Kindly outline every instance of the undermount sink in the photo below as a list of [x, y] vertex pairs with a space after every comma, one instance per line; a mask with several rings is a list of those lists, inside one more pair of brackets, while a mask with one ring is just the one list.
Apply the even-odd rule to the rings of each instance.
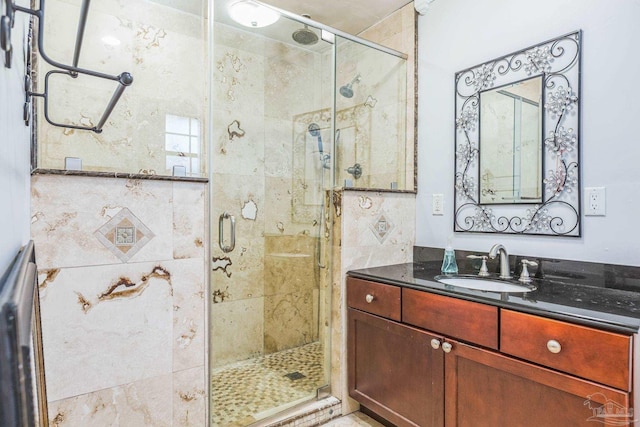
[[529, 292], [535, 290], [535, 286], [513, 283], [475, 276], [452, 276], [440, 275], [435, 277], [435, 280], [446, 285], [491, 292], [510, 292], [514, 293], [519, 292]]

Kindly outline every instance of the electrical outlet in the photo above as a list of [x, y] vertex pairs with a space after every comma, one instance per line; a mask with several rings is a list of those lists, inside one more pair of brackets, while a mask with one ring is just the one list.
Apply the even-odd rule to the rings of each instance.
[[589, 187], [585, 189], [585, 216], [605, 216], [606, 212], [606, 192], [605, 187]]
[[444, 200], [444, 195], [442, 194], [433, 194], [432, 197], [432, 215], [443, 215], [444, 211], [444, 206], [443, 208]]

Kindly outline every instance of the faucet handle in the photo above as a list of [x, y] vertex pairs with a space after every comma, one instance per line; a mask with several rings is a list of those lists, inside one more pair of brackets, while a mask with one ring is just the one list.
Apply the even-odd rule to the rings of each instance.
[[490, 274], [488, 270], [486, 262], [488, 257], [485, 255], [468, 255], [467, 258], [472, 259], [482, 259], [482, 264], [478, 274], [478, 276], [485, 277], [489, 276]]
[[522, 270], [520, 276], [518, 280], [523, 283], [530, 283], [532, 280], [528, 271], [528, 266], [530, 266], [534, 267], [538, 265], [538, 263], [534, 261], [530, 261], [526, 259], [521, 260], [522, 266]]

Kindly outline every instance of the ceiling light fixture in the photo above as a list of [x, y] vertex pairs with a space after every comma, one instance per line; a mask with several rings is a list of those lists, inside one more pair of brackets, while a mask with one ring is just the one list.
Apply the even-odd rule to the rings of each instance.
[[258, 28], [271, 25], [279, 19], [280, 14], [277, 12], [252, 0], [240, 0], [230, 5], [228, 11], [231, 18], [238, 23], [247, 27]]

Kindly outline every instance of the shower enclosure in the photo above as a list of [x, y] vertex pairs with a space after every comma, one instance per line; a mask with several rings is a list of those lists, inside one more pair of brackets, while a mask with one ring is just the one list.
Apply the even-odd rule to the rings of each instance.
[[[246, 27], [232, 20], [228, 10], [229, 1], [215, 1], [212, 8], [211, 113], [209, 156], [211, 245], [209, 351], [211, 391], [210, 425], [248, 425], [315, 397], [330, 384], [331, 257], [330, 204], [333, 188], [349, 180], [356, 187], [359, 179], [372, 180], [371, 167], [386, 168], [371, 161], [372, 135], [384, 132], [387, 143], [395, 141], [402, 129], [406, 107], [406, 66], [402, 55], [317, 24], [308, 18], [278, 10], [279, 20], [264, 28], [253, 22]], [[378, 112], [394, 122], [394, 132], [385, 132], [375, 122]], [[390, 172], [384, 178], [386, 188], [398, 181]]]
[[[243, 26], [230, 19], [227, 0], [139, 0], [131, 1], [108, 0], [91, 3], [79, 65], [111, 74], [130, 71], [135, 81], [122, 96], [101, 133], [80, 131], [76, 125], [93, 128], [98, 122], [114, 91], [111, 83], [84, 76], [54, 74], [49, 83], [50, 118], [73, 127], [48, 126], [41, 101], [36, 115], [37, 138], [33, 145], [34, 178], [32, 231], [41, 255], [43, 304], [43, 338], [52, 420], [62, 409], [70, 424], [86, 415], [85, 404], [107, 395], [130, 396], [126, 390], [140, 390], [125, 405], [154, 400], [153, 425], [170, 423], [171, 414], [181, 424], [203, 425], [204, 396], [208, 396], [210, 425], [248, 425], [292, 406], [330, 393], [330, 364], [342, 349], [330, 349], [331, 331], [340, 330], [339, 307], [331, 307], [332, 268], [332, 248], [341, 244], [331, 240], [332, 218], [339, 209], [330, 205], [339, 187], [414, 189], [403, 181], [413, 157], [405, 155], [406, 141], [406, 64], [403, 55], [284, 11], [276, 11], [277, 22], [265, 27]], [[74, 63], [77, 18], [87, 11], [87, 0], [50, 0], [46, 2], [45, 51], [64, 64]], [[117, 416], [123, 424], [139, 425], [115, 410], [124, 404], [122, 399], [97, 407], [90, 417]], [[41, 60], [33, 81], [43, 90], [50, 67]], [[375, 224], [378, 239], [386, 233], [386, 221]], [[208, 312], [205, 351], [203, 324], [204, 300]], [[208, 369], [207, 392], [201, 386], [203, 370]], [[131, 336], [136, 337], [138, 352], [129, 350]], [[74, 280], [77, 271], [92, 280]], [[82, 375], [68, 376], [70, 365]], [[125, 410], [133, 419], [142, 412]]]
[[[331, 188], [332, 82], [333, 59], [331, 44], [319, 39], [319, 31], [283, 16], [272, 26], [256, 30], [240, 26], [228, 18], [225, 2], [215, 2], [213, 33], [211, 184], [212, 257], [210, 325], [211, 425], [248, 425], [295, 403], [314, 398], [319, 388], [329, 383], [326, 359], [328, 327], [327, 256], [321, 253], [321, 238], [326, 243], [326, 221], [321, 217], [326, 189]], [[300, 44], [292, 38], [293, 33], [302, 41], [314, 41], [312, 34], [317, 35], [313, 44]]]

